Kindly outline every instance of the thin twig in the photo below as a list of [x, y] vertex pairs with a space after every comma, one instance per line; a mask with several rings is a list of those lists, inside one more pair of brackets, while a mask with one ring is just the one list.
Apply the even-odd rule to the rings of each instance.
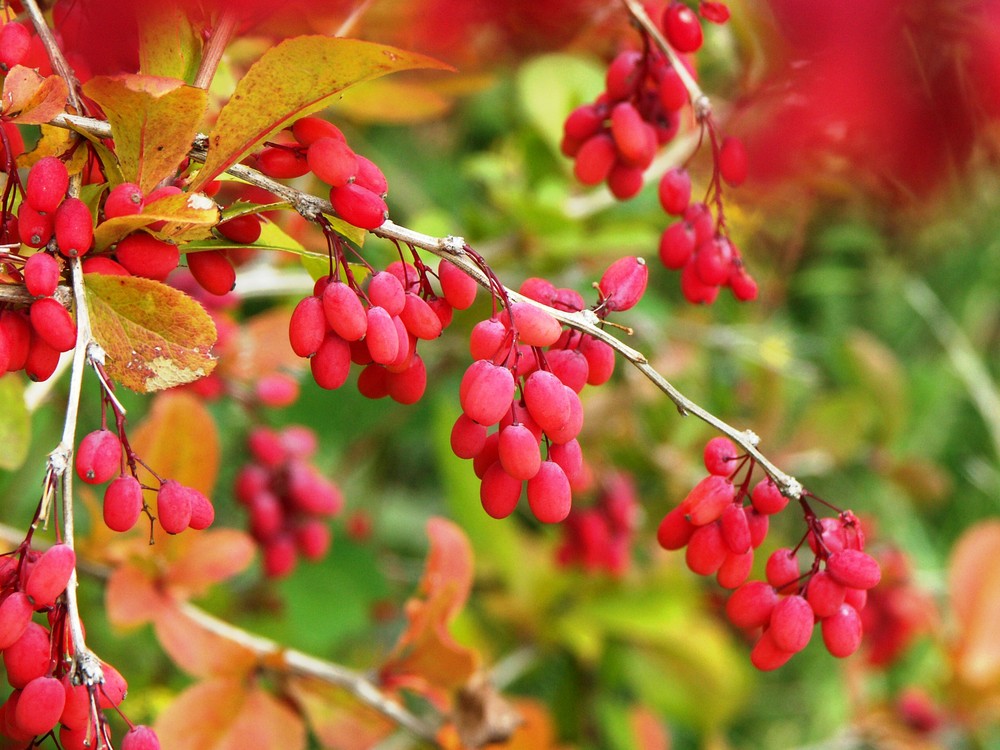
[[237, 15], [229, 4], [223, 4], [223, 9], [220, 17], [212, 28], [208, 39], [203, 48], [200, 64], [193, 85], [204, 90], [209, 88], [217, 70], [223, 53], [234, 35], [237, 27]]
[[24, 0], [23, 5], [29, 16], [40, 39], [55, 72], [66, 81], [69, 102], [76, 112], [82, 112], [81, 103], [77, 92], [78, 82], [72, 68], [68, 63], [59, 47], [51, 30], [48, 26], [36, 0]]

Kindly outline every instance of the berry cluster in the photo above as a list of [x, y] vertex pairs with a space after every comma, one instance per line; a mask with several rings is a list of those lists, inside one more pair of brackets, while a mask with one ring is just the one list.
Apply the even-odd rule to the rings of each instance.
[[[645, 172], [651, 165], [659, 147], [673, 139], [680, 127], [683, 110], [692, 102], [684, 77], [693, 74], [685, 67], [682, 75], [675, 66], [688, 64], [676, 56], [672, 60], [645, 37], [643, 51], [627, 50], [617, 55], [608, 67], [604, 91], [593, 103], [577, 107], [566, 119], [561, 147], [564, 154], [574, 159], [574, 174], [585, 186], [606, 182], [611, 193], [620, 200], [632, 198], [642, 190]], [[718, 140], [715, 123], [708, 112], [695, 113], [708, 134], [713, 158], [713, 174], [705, 201], [691, 201], [691, 178], [685, 166], [669, 170], [659, 181], [659, 199], [664, 212], [679, 219], [662, 234], [658, 255], [667, 268], [681, 270], [681, 287], [685, 298], [694, 303], [713, 303], [721, 286], [729, 286], [737, 300], [751, 300], [757, 296], [756, 284], [745, 268], [739, 251], [727, 235], [723, 212], [722, 182], [738, 187], [747, 177], [747, 158], [742, 142], [733, 136]], [[663, 10], [650, 3], [650, 15], [657, 17], [664, 37], [676, 53], [694, 53], [702, 46], [703, 34], [697, 15], [683, 3], [673, 0]], [[728, 19], [728, 10], [720, 3], [701, 3], [702, 16], [719, 24]]]
[[364, 286], [358, 282], [339, 245], [334, 245], [338, 260], [337, 267], [342, 273], [321, 278], [315, 285], [313, 294], [301, 300], [293, 312], [289, 326], [289, 338], [293, 351], [299, 356], [308, 358], [314, 380], [325, 389], [337, 389], [347, 381], [352, 362], [362, 367], [357, 386], [364, 396], [375, 399], [387, 396], [400, 403], [413, 404], [423, 396], [427, 382], [426, 366], [416, 350], [418, 341], [436, 339], [451, 322], [453, 309], [464, 309], [473, 303], [477, 288], [475, 282], [450, 263], [442, 259], [437, 274], [441, 288], [440, 296], [431, 286], [429, 269], [414, 256], [414, 263], [395, 261], [384, 270], [372, 273]]
[[[98, 746], [99, 736], [109, 740], [110, 732], [103, 711], [116, 709], [125, 697], [127, 684], [118, 671], [106, 663], [101, 664], [104, 676], [103, 684], [91, 688], [73, 683], [70, 675], [73, 647], [62, 597], [76, 563], [75, 552], [67, 544], [58, 543], [41, 553], [31, 548], [26, 540], [16, 551], [0, 556], [0, 646], [7, 679], [13, 691], [0, 707], [0, 734], [21, 745], [54, 732], [57, 726], [60, 745], [67, 750], [81, 750]], [[144, 744], [124, 738], [122, 750], [158, 750], [159, 744], [154, 733], [146, 727], [134, 727], [132, 731], [144, 737]], [[45, 615], [45, 625], [35, 621], [35, 614]], [[98, 716], [99, 726], [95, 727], [92, 719]]]
[[336, 213], [347, 222], [362, 229], [375, 229], [383, 224], [388, 214], [385, 198], [388, 187], [386, 179], [379, 167], [366, 157], [356, 154], [347, 143], [344, 134], [332, 123], [317, 117], [305, 117], [295, 121], [290, 130], [296, 144], [270, 143], [257, 155], [257, 167], [266, 175], [280, 179], [299, 177], [311, 172], [330, 187], [329, 198]]
[[[567, 518], [571, 509], [573, 489], [584, 489], [588, 475], [577, 437], [583, 425], [583, 408], [578, 394], [586, 384], [599, 385], [609, 380], [614, 368], [614, 353], [607, 344], [585, 334], [566, 330], [548, 313], [529, 302], [510, 302], [500, 286], [497, 290], [507, 307], [473, 327], [469, 348], [475, 361], [466, 369], [460, 388], [461, 413], [451, 432], [451, 447], [458, 457], [472, 459], [475, 473], [481, 481], [480, 497], [484, 508], [493, 518], [505, 518], [516, 509], [524, 488], [531, 513], [542, 523], [557, 523]], [[602, 315], [634, 306], [646, 288], [647, 268], [640, 258], [627, 257], [613, 263], [598, 284], [600, 299], [594, 313]], [[519, 289], [523, 296], [557, 309], [577, 312], [585, 307], [582, 297], [571, 289], [558, 289], [544, 279], [530, 278]]]
[[[869, 590], [879, 582], [881, 574], [878, 562], [864, 551], [864, 534], [856, 517], [849, 511], [840, 511], [836, 517], [818, 518], [804, 496], [801, 502], [809, 531], [795, 548], [780, 548], [771, 553], [765, 565], [765, 581], [747, 581], [755, 554], [768, 532], [769, 516], [783, 510], [789, 501], [767, 476], [750, 488], [754, 460], [739, 453], [730, 439], [716, 436], [705, 445], [704, 462], [709, 473], [660, 523], [657, 535], [660, 546], [671, 551], [686, 548], [687, 567], [700, 575], [714, 575], [722, 587], [735, 590], [726, 603], [727, 618], [740, 629], [763, 629], [751, 653], [751, 662], [761, 670], [777, 669], [808, 644], [815, 624], [819, 621], [826, 650], [836, 657], [846, 657], [859, 648], [862, 632], [861, 613]], [[804, 574], [797, 557], [805, 542], [814, 558]]]
[[580, 566], [589, 572], [604, 571], [616, 576], [622, 575], [627, 571], [630, 560], [630, 548], [638, 518], [639, 506], [634, 484], [630, 476], [617, 472], [608, 478], [594, 506], [586, 509], [573, 509], [563, 525], [563, 539], [557, 550], [557, 561], [564, 566]]
[[331, 541], [330, 529], [326, 520], [340, 512], [344, 500], [339, 489], [316, 470], [309, 462], [318, 447], [316, 434], [304, 426], [290, 426], [279, 432], [263, 427], [254, 428], [249, 437], [248, 446], [253, 461], [240, 469], [235, 480], [235, 498], [248, 509], [251, 534], [262, 547], [264, 571], [269, 577], [283, 577], [294, 571], [298, 555], [313, 561], [321, 559], [327, 554]]
[[[104, 426], [83, 436], [75, 455], [75, 468], [78, 476], [88, 484], [102, 484], [108, 482], [103, 498], [103, 520], [109, 529], [119, 532], [128, 531], [135, 525], [142, 513], [157, 521], [166, 533], [177, 534], [188, 528], [199, 530], [205, 529], [214, 521], [215, 513], [213, 505], [202, 492], [173, 480], [157, 478], [158, 488], [145, 486], [138, 480], [137, 467], [141, 462], [124, 437], [123, 419], [118, 418], [118, 434]], [[143, 491], [156, 489], [156, 517], [145, 502]]]

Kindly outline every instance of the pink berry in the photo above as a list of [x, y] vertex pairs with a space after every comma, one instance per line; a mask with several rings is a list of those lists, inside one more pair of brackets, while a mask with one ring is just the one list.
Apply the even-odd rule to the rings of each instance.
[[100, 484], [108, 481], [120, 472], [122, 449], [121, 443], [117, 435], [106, 429], [102, 429], [90, 433], [82, 439], [76, 453], [75, 463], [77, 474], [83, 481], [89, 484]]

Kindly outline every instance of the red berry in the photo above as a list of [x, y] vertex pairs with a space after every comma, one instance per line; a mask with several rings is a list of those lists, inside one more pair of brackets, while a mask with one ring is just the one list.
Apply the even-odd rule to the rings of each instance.
[[593, 136], [584, 142], [577, 153], [574, 165], [574, 173], [577, 179], [585, 185], [596, 185], [605, 180], [608, 176], [617, 159], [617, 149], [614, 141], [610, 135], [602, 133]]
[[751, 502], [758, 513], [769, 515], [779, 512], [787, 506], [788, 500], [769, 477], [765, 477], [754, 486], [751, 495]]
[[333, 390], [341, 387], [346, 381], [350, 371], [351, 362], [350, 357], [350, 348], [347, 342], [335, 333], [331, 331], [326, 334], [315, 355], [310, 360], [310, 368], [316, 383], [324, 389]]
[[161, 486], [157, 494], [157, 519], [165, 532], [172, 534], [177, 534], [188, 528], [192, 515], [192, 506], [191, 497], [186, 487], [174, 480], [167, 480]]
[[616, 163], [612, 168], [607, 177], [607, 187], [617, 200], [627, 200], [639, 194], [643, 187], [643, 180], [644, 172], [643, 168]]
[[655, 131], [643, 118], [635, 106], [628, 102], [620, 102], [611, 110], [611, 134], [622, 162], [629, 166], [644, 169], [650, 165], [655, 155], [657, 143]]
[[736, 468], [736, 462], [740, 455], [735, 445], [728, 437], [718, 436], [709, 440], [704, 449], [703, 460], [706, 468], [710, 474], [721, 476], [730, 476]]
[[64, 708], [66, 697], [62, 683], [54, 677], [40, 676], [32, 680], [24, 687], [17, 703], [14, 719], [18, 727], [26, 732], [36, 736], [45, 734], [52, 730], [58, 722]]
[[792, 595], [779, 600], [772, 611], [769, 630], [775, 646], [784, 651], [797, 652], [805, 648], [811, 637], [814, 624], [814, 614], [812, 609], [804, 598], [798, 595]]
[[317, 352], [325, 337], [327, 328], [327, 323], [322, 300], [314, 295], [302, 299], [294, 309], [289, 322], [289, 339], [291, 347], [296, 355], [300, 357], [311, 357]]
[[730, 550], [735, 554], [745, 554], [752, 549], [752, 543], [749, 525], [746, 514], [741, 504], [733, 502], [729, 504], [724, 510], [720, 519], [723, 538]]
[[17, 222], [18, 237], [23, 244], [36, 248], [40, 248], [46, 245], [52, 237], [54, 226], [54, 217], [52, 213], [40, 213], [27, 202], [23, 202], [18, 209]]
[[660, 180], [659, 187], [659, 198], [661, 205], [666, 213], [678, 216], [682, 215], [690, 203], [691, 193], [691, 178], [687, 170], [682, 168], [674, 168], [667, 171]]
[[103, 501], [103, 519], [108, 528], [114, 531], [123, 532], [132, 528], [138, 520], [143, 508], [143, 498], [141, 486], [137, 479], [130, 475], [123, 475], [113, 480], [106, 488]]
[[419, 339], [432, 340], [440, 336], [442, 329], [441, 320], [431, 306], [422, 298], [411, 292], [407, 292], [403, 310], [400, 314], [400, 318], [403, 322], [408, 332]]
[[806, 593], [806, 598], [818, 619], [828, 617], [836, 613], [845, 600], [846, 588], [841, 584], [837, 583], [827, 571], [822, 570], [815, 572], [809, 581]]
[[850, 549], [843, 549], [830, 555], [826, 563], [827, 570], [835, 581], [847, 587], [852, 588], [866, 590], [873, 588], [879, 583], [881, 576], [881, 570], [876, 560], [868, 554], [858, 550]]
[[710, 523], [696, 529], [689, 540], [685, 556], [686, 563], [691, 571], [700, 575], [706, 576], [715, 574], [721, 567], [729, 553], [728, 548], [722, 537], [720, 523]]
[[357, 161], [358, 167], [355, 179], [355, 184], [370, 191], [378, 196], [383, 198], [386, 196], [388, 189], [387, 181], [382, 171], [375, 163], [363, 156], [357, 154]]
[[507, 517], [515, 510], [520, 498], [523, 484], [521, 480], [511, 477], [504, 469], [499, 461], [495, 461], [486, 470], [482, 477], [480, 492], [481, 503], [485, 511], [493, 518], [500, 519]]
[[460, 401], [463, 411], [472, 419], [478, 423], [487, 426], [495, 424], [510, 410], [515, 393], [515, 382], [511, 371], [505, 367], [496, 365], [486, 360], [476, 360], [465, 372], [460, 387]]
[[699, 7], [699, 14], [708, 21], [718, 24], [724, 24], [730, 17], [730, 13], [729, 9], [724, 3], [711, 0], [701, 0]]
[[93, 220], [88, 206], [81, 200], [77, 198], [67, 198], [57, 208], [54, 219], [54, 232], [59, 251], [63, 255], [71, 258], [86, 254], [93, 244]]
[[643, 55], [639, 52], [634, 50], [627, 50], [618, 54], [610, 64], [606, 73], [605, 82], [608, 99], [612, 101], [619, 101], [629, 98], [638, 87], [642, 70]]
[[236, 280], [236, 274], [234, 266], [225, 253], [220, 250], [206, 250], [187, 254], [188, 267], [192, 275], [202, 288], [211, 294], [219, 296], [225, 295], [234, 289]]
[[758, 287], [756, 282], [741, 265], [733, 269], [729, 279], [729, 283], [734, 296], [739, 301], [752, 301], [758, 296]]
[[393, 364], [399, 353], [399, 337], [395, 327], [394, 320], [384, 308], [377, 306], [371, 306], [367, 312], [367, 331], [365, 341], [369, 352], [374, 362], [384, 365]]
[[527, 495], [529, 506], [535, 517], [542, 523], [557, 523], [565, 519], [570, 513], [572, 501], [570, 484], [562, 468], [553, 461], [547, 460], [542, 462], [537, 473], [527, 483]]
[[658, 254], [661, 261], [666, 268], [677, 270], [684, 268], [691, 258], [695, 245], [695, 232], [688, 222], [682, 220], [672, 224], [665, 229], [661, 237]]
[[3, 659], [8, 681], [12, 687], [23, 689], [29, 682], [50, 672], [50, 633], [45, 627], [31, 621], [20, 638], [3, 651]]
[[290, 575], [296, 565], [296, 558], [297, 552], [294, 538], [289, 534], [279, 534], [266, 542], [263, 546], [263, 566], [266, 575], [271, 578], [282, 578]]
[[339, 335], [347, 341], [356, 341], [362, 339], [367, 331], [367, 315], [363, 305], [357, 294], [348, 284], [339, 281], [335, 281], [328, 284], [322, 292], [322, 304], [327, 324]]
[[438, 267], [438, 275], [443, 295], [452, 307], [459, 310], [464, 310], [471, 306], [475, 299], [478, 288], [477, 282], [471, 277], [449, 261], [442, 259]]
[[269, 147], [262, 150], [257, 157], [257, 168], [266, 175], [279, 179], [290, 179], [306, 175], [310, 170], [305, 155], [296, 150], [282, 147]]
[[138, 214], [142, 212], [144, 197], [141, 189], [137, 184], [125, 182], [118, 185], [110, 190], [104, 204], [104, 213], [105, 219], [111, 219], [123, 216]]
[[189, 523], [189, 527], [196, 530], [203, 530], [209, 527], [213, 523], [215, 516], [215, 512], [214, 507], [206, 496], [199, 491], [193, 488], [187, 488], [189, 497], [191, 502], [191, 517]]
[[854, 653], [860, 646], [862, 634], [862, 622], [857, 610], [849, 604], [845, 603], [838, 608], [837, 612], [821, 621], [821, 630], [825, 646], [832, 655], [838, 658], [844, 658]]
[[748, 578], [752, 568], [754, 556], [751, 549], [743, 553], [729, 552], [716, 574], [717, 583], [723, 588], [734, 589], [743, 584]]
[[401, 371], [387, 370], [386, 385], [388, 396], [398, 403], [409, 405], [418, 402], [426, 390], [427, 378], [426, 367], [421, 357], [417, 354], [413, 354], [407, 367]]
[[26, 373], [32, 381], [39, 382], [47, 380], [54, 372], [60, 359], [60, 352], [51, 346], [37, 334], [34, 330], [31, 335], [27, 355], [23, 365]]
[[368, 295], [372, 305], [384, 308], [389, 315], [393, 317], [400, 315], [405, 305], [405, 291], [399, 279], [391, 273], [381, 270], [370, 278], [368, 288]]
[[665, 9], [662, 21], [663, 29], [668, 41], [677, 51], [687, 53], [696, 51], [701, 47], [703, 40], [703, 34], [700, 23], [696, 14], [682, 2], [675, 0]]
[[123, 736], [119, 750], [160, 750], [160, 744], [157, 735], [150, 727], [142, 725], [135, 725]]
[[338, 216], [354, 226], [367, 230], [376, 229], [384, 223], [388, 215], [388, 210], [385, 202], [380, 195], [360, 185], [356, 182], [337, 187], [330, 188], [330, 201]]
[[630, 310], [639, 300], [645, 291], [648, 279], [648, 267], [641, 257], [628, 256], [615, 261], [603, 274], [599, 283], [599, 289], [604, 307], [609, 310], [616, 311]]
[[310, 170], [322, 181], [333, 187], [341, 187], [346, 185], [356, 176], [358, 169], [358, 162], [357, 157], [344, 140], [332, 137], [323, 137], [313, 142], [308, 148], [306, 157]]
[[32, 329], [50, 346], [58, 352], [68, 351], [75, 346], [77, 334], [75, 322], [67, 309], [60, 303], [51, 297], [36, 299], [30, 306], [29, 313]]
[[333, 124], [319, 117], [302, 117], [293, 124], [291, 129], [294, 137], [300, 144], [307, 147], [321, 138], [330, 137], [345, 140], [342, 132]]
[[484, 447], [487, 437], [487, 428], [483, 425], [479, 424], [463, 413], [459, 415], [454, 424], [450, 436], [450, 443], [452, 450], [458, 458], [469, 459], [474, 458]]
[[25, 189], [25, 200], [34, 210], [43, 213], [54, 213], [65, 197], [69, 184], [69, 176], [65, 164], [58, 158], [47, 155], [34, 164], [29, 172]]
[[100, 484], [108, 481], [120, 472], [122, 449], [121, 443], [117, 435], [106, 429], [102, 429], [90, 433], [82, 439], [76, 452], [75, 464], [77, 475], [85, 482], [89, 484]]
[[6, 649], [20, 639], [29, 626], [33, 612], [33, 608], [26, 594], [20, 591], [14, 591], [7, 595], [0, 604], [0, 650]]
[[686, 546], [697, 527], [688, 520], [682, 508], [678, 506], [667, 513], [660, 523], [657, 530], [657, 540], [660, 546], [667, 550], [677, 550]]
[[216, 228], [225, 238], [237, 244], [250, 245], [257, 241], [260, 237], [261, 231], [261, 220], [258, 214], [241, 214], [219, 224]]
[[127, 693], [127, 682], [118, 670], [105, 662], [101, 662], [101, 667], [105, 681], [98, 688], [98, 705], [103, 711], [120, 705]]
[[775, 643], [769, 630], [765, 630], [761, 637], [754, 646], [750, 655], [751, 663], [758, 669], [762, 671], [770, 671], [782, 667], [795, 653], [780, 649]]
[[513, 321], [513, 325], [517, 330], [520, 341], [527, 346], [544, 347], [553, 345], [559, 338], [562, 332], [561, 324], [547, 312], [529, 302], [513, 302], [507, 312]]
[[29, 257], [25, 263], [23, 273], [25, 284], [28, 291], [34, 296], [44, 297], [53, 295], [57, 287], [61, 272], [60, 264], [51, 254], [44, 252], [37, 252]]
[[779, 548], [770, 555], [765, 566], [765, 574], [767, 581], [781, 593], [787, 593], [796, 586], [800, 575], [798, 559], [790, 548]]
[[115, 252], [118, 261], [130, 274], [163, 282], [178, 265], [180, 256], [177, 245], [158, 239], [144, 232], [137, 232], [127, 236], [118, 242]]
[[332, 536], [329, 526], [324, 522], [317, 519], [310, 519], [295, 528], [295, 540], [296, 546], [302, 556], [311, 561], [318, 561], [325, 557], [330, 548]]
[[522, 424], [511, 424], [499, 431], [498, 449], [501, 463], [508, 474], [519, 480], [529, 480], [538, 473], [541, 463], [541, 457], [539, 447], [539, 442], [529, 428]]
[[778, 601], [778, 596], [774, 588], [762, 581], [751, 581], [742, 585], [732, 593], [726, 603], [725, 610], [727, 618], [736, 628], [751, 629], [764, 626], [770, 621], [771, 614]]
[[132, 276], [132, 274], [118, 262], [106, 257], [88, 257], [83, 262], [82, 266], [84, 274], [95, 273], [105, 275]]
[[594, 104], [578, 106], [567, 117], [564, 123], [564, 132], [566, 136], [574, 140], [581, 142], [598, 132], [603, 127], [605, 116]]
[[688, 494], [684, 499], [681, 504], [690, 521], [697, 526], [702, 526], [713, 522], [720, 518], [726, 508], [733, 503], [735, 496], [735, 489], [733, 484], [728, 478], [716, 475], [711, 475], [701, 480]]
[[718, 163], [719, 173], [728, 184], [735, 187], [740, 185], [746, 180], [748, 169], [747, 152], [741, 139], [730, 136], [723, 139], [719, 152]]
[[0, 30], [0, 66], [7, 70], [23, 62], [29, 51], [32, 40], [32, 34], [24, 25], [14, 22], [7, 22]]
[[66, 544], [61, 543], [54, 545], [44, 552], [31, 569], [26, 581], [24, 592], [33, 601], [35, 609], [39, 610], [53, 605], [60, 594], [65, 590], [75, 566], [76, 558], [73, 549]]

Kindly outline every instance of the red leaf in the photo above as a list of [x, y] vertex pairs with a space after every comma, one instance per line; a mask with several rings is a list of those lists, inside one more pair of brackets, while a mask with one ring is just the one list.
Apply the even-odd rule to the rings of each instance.
[[176, 604], [160, 608], [153, 620], [156, 635], [162, 647], [178, 666], [195, 677], [230, 676], [243, 677], [258, 663], [255, 654], [245, 647], [208, 629], [190, 617]]
[[134, 565], [126, 563], [117, 568], [111, 575], [106, 588], [106, 612], [109, 622], [115, 626], [124, 627], [138, 626], [156, 617], [162, 608], [169, 605], [167, 598], [160, 592], [146, 572]]

